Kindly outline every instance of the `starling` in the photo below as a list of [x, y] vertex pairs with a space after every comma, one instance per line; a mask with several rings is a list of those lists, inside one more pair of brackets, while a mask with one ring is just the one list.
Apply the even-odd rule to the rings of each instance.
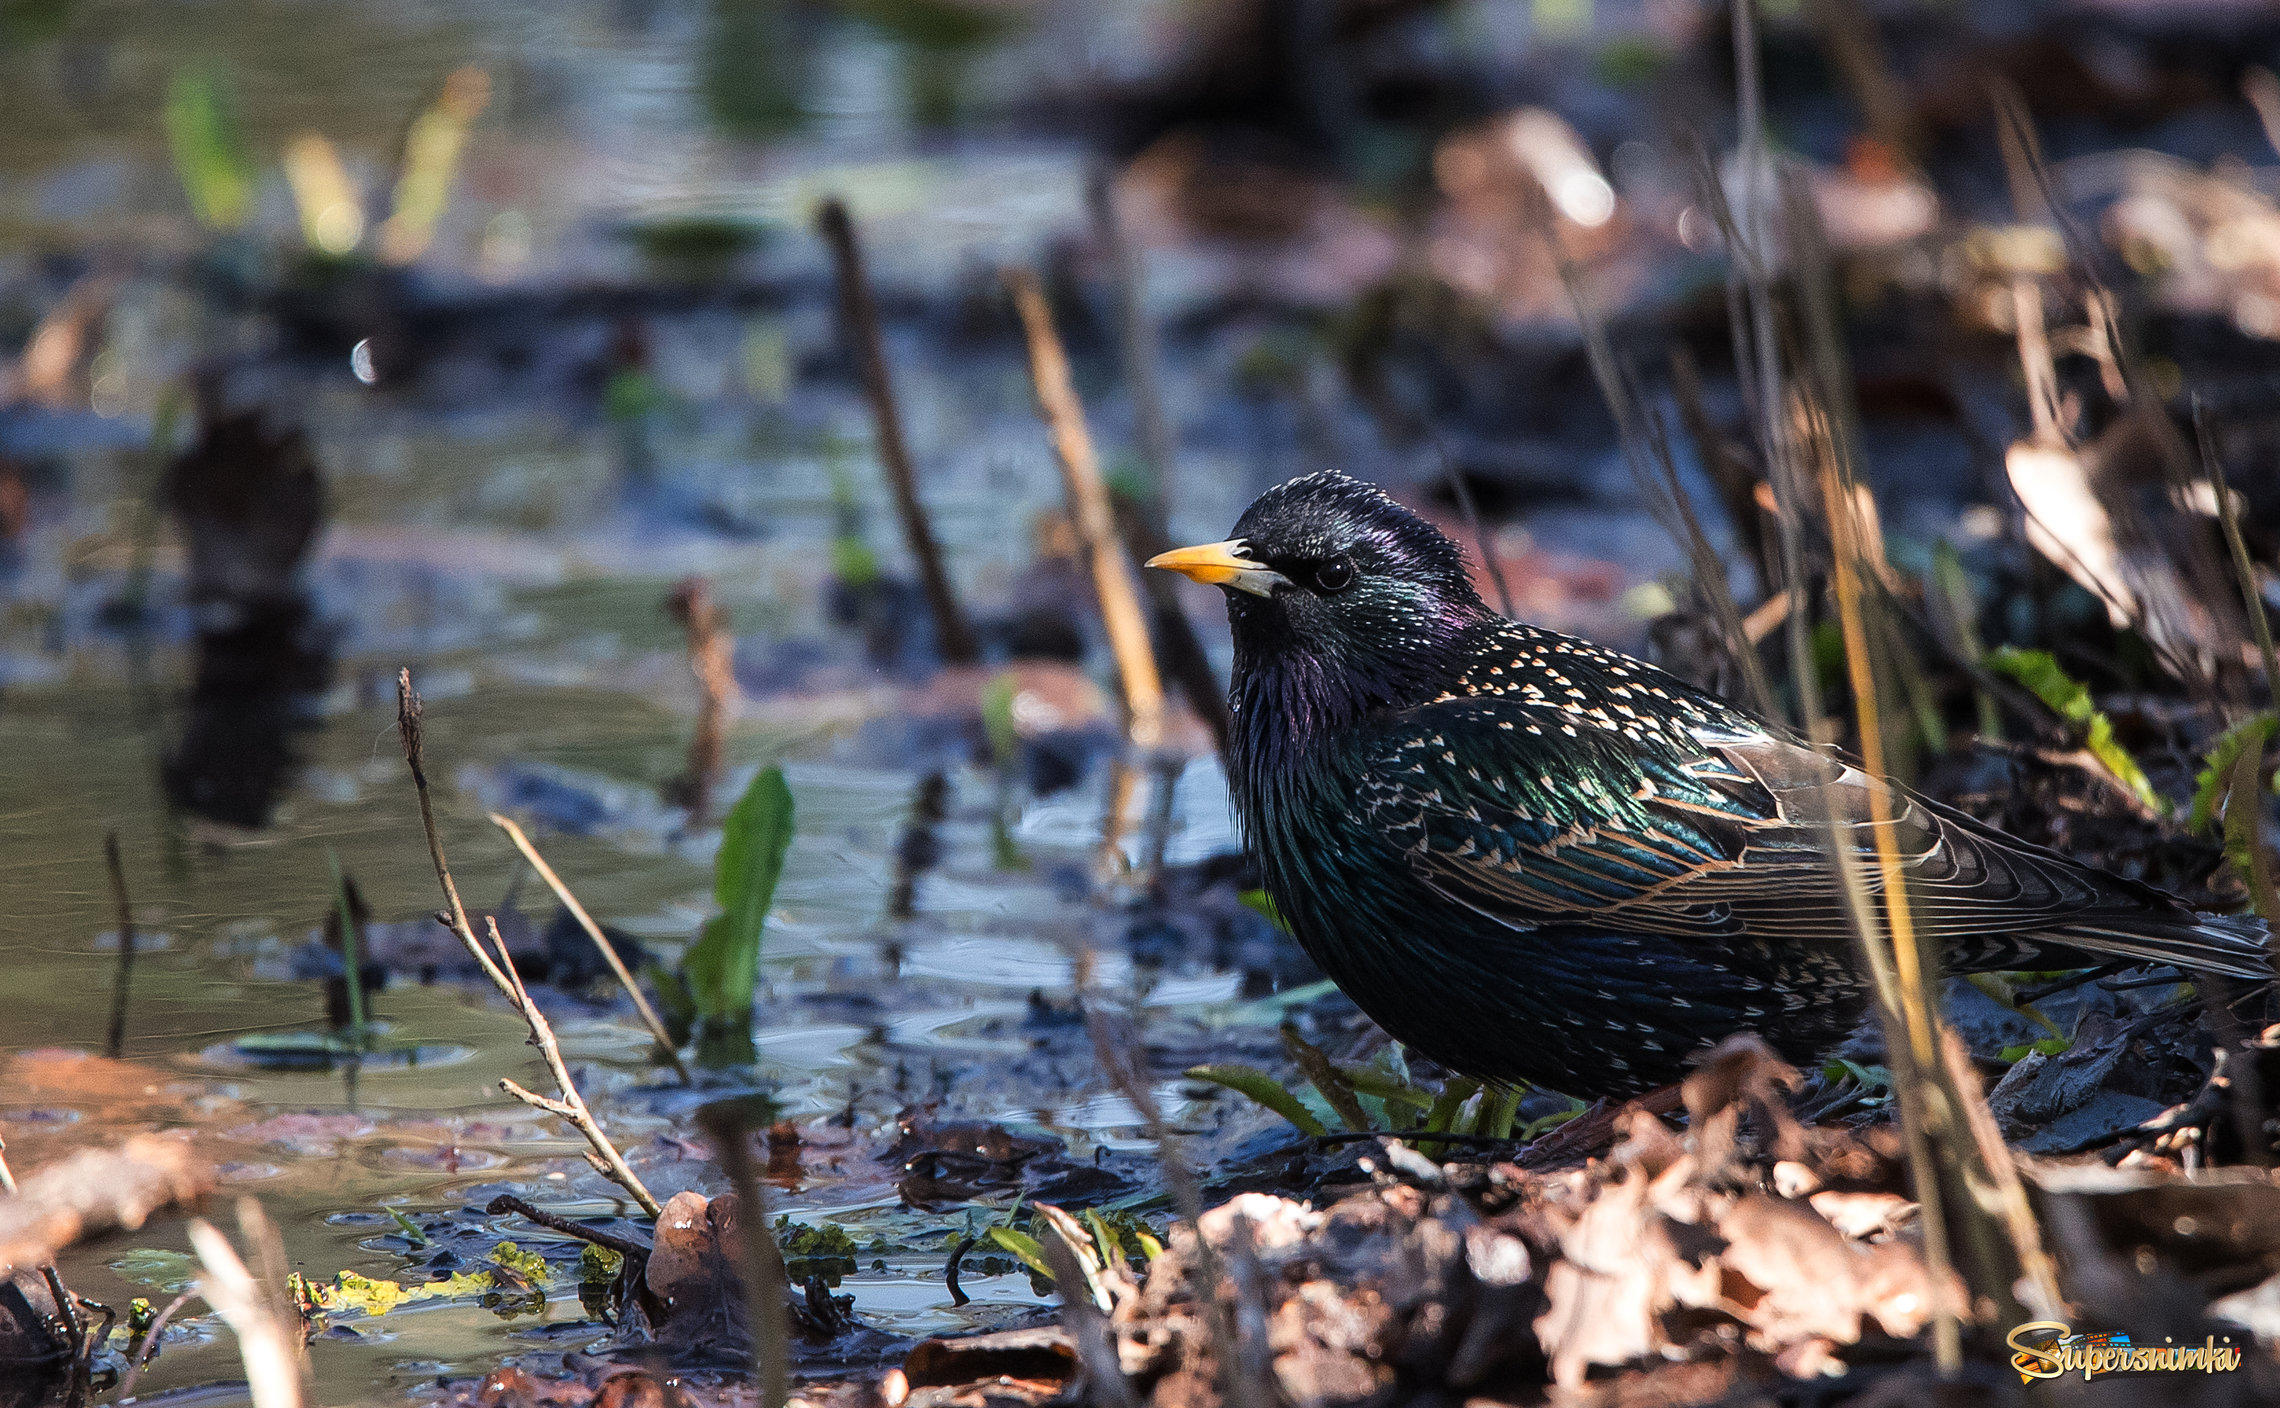
[[1645, 662], [1491, 612], [1472, 587], [1459, 546], [1372, 486], [1321, 472], [1269, 489], [1242, 514], [1229, 541], [1160, 554], [1148, 563], [1226, 589], [1234, 647], [1229, 775], [1235, 806], [1274, 905], [1313, 960], [1388, 1033], [1451, 1069], [1488, 1081], [1526, 1081], [1577, 1096], [1628, 1095], [1682, 1078], [1692, 1055], [1738, 1030], [1756, 1030], [1792, 1060], [1818, 1060], [1856, 1028], [1870, 990], [1824, 848], [1831, 829], [1873, 861], [1872, 797], [1888, 800], [1919, 929], [1948, 972], [2082, 967], [2119, 958], [2268, 980], [2272, 963], [2252, 920], [2201, 915], [2161, 891], [2008, 836], [1857, 767]]

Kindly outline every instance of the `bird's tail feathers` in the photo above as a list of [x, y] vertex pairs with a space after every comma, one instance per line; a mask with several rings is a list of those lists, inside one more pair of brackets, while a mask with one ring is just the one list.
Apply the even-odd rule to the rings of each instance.
[[2112, 959], [2172, 964], [2189, 971], [2209, 972], [2247, 980], [2273, 980], [2276, 960], [2264, 921], [2254, 916], [2195, 915], [2176, 923], [2149, 923], [2140, 919], [2109, 925], [2088, 921], [2046, 931], [2042, 937]]

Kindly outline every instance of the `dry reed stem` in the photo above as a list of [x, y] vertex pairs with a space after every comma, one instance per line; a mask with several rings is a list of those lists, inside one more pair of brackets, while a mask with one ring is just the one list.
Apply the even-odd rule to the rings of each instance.
[[755, 1379], [760, 1388], [763, 1408], [782, 1408], [789, 1396], [789, 1332], [786, 1310], [790, 1289], [788, 1272], [774, 1238], [764, 1188], [754, 1167], [748, 1142], [750, 1126], [729, 1109], [717, 1104], [700, 1110], [700, 1117], [739, 1204], [739, 1233], [746, 1306], [753, 1349]]
[[1036, 393], [1062, 468], [1072, 517], [1085, 544], [1103, 620], [1122, 680], [1129, 740], [1137, 749], [1152, 750], [1163, 742], [1164, 701], [1160, 674], [1139, 603], [1137, 572], [1126, 554], [1062, 346], [1041, 288], [1030, 270], [1008, 267], [1002, 275], [1025, 330]]
[[877, 452], [894, 497], [901, 525], [934, 621], [938, 650], [945, 663], [972, 663], [980, 659], [979, 646], [954, 591], [924, 505], [918, 497], [914, 465], [904, 436], [897, 401], [885, 356], [879, 318], [853, 223], [843, 201], [830, 197], [818, 207], [815, 221], [833, 252], [844, 335], [849, 339], [872, 411]]
[[[1142, 561], [1178, 546], [1168, 536], [1168, 507], [1176, 487], [1177, 437], [1164, 407], [1158, 371], [1159, 351], [1155, 325], [1145, 306], [1140, 255], [1123, 226], [1117, 206], [1112, 174], [1104, 168], [1095, 170], [1088, 187], [1096, 231], [1108, 255], [1117, 299], [1122, 363], [1133, 401], [1139, 453], [1151, 476], [1146, 495], [1126, 498], [1119, 516], [1126, 549], [1133, 561]], [[1224, 755], [1231, 726], [1224, 692], [1182, 607], [1177, 579], [1167, 574], [1142, 574], [1141, 581], [1148, 598], [1164, 674], [1187, 696], [1190, 707], [1212, 732], [1216, 749]]]
[[[1920, 1206], [1926, 1264], [1936, 1286], [1945, 1286], [1953, 1260], [1943, 1192], [1930, 1149], [1933, 1126], [1951, 1124], [1941, 1093], [1930, 1077], [1938, 1056], [1926, 974], [1908, 905], [1889, 792], [1877, 784], [1885, 777], [1877, 688], [1863, 616], [1855, 539], [1859, 527], [1833, 459], [1823, 469], [1825, 500], [1833, 541], [1834, 583], [1849, 679], [1854, 693], [1863, 768], [1869, 775], [1870, 821], [1884, 897], [1884, 939], [1890, 942], [1891, 992], [1898, 1002], [1886, 1005], [1887, 1027], [1899, 1026], [1905, 1059], [1895, 1063], [1914, 1188]], [[1933, 1307], [1934, 1358], [1943, 1375], [1959, 1373], [1962, 1361], [1960, 1328], [1954, 1308], [1941, 1296]], [[1874, 960], [1882, 951], [1872, 914], [1855, 911], [1861, 942]], [[1845, 871], [1856, 871], [1851, 855], [1832, 843], [1832, 853]]]
[[[205, 1272], [199, 1279], [200, 1293], [236, 1334], [254, 1408], [302, 1408], [302, 1385], [291, 1338], [275, 1315], [274, 1307], [225, 1236], [204, 1218], [192, 1218], [187, 1227], [188, 1236]], [[251, 1199], [241, 1201], [241, 1228], [249, 1219], [243, 1208]]]
[[511, 985], [507, 995], [517, 1005], [530, 1030], [528, 1044], [538, 1049], [563, 1098], [553, 1099], [536, 1094], [510, 1079], [501, 1078], [500, 1089], [526, 1104], [556, 1115], [574, 1126], [588, 1142], [587, 1161], [626, 1190], [652, 1219], [663, 1209], [628, 1165], [586, 1105], [566, 1065], [548, 1019], [527, 992], [493, 918], [485, 916], [488, 934]]
[[[1813, 413], [1809, 394], [1796, 401], [1785, 391], [1780, 331], [1768, 270], [1767, 181], [1772, 175], [1763, 124], [1754, 0], [1739, 0], [1731, 7], [1740, 115], [1740, 149], [1748, 233], [1741, 231], [1706, 154], [1698, 154], [1704, 197], [1725, 236], [1735, 269], [1730, 303], [1749, 315], [1734, 327], [1737, 363], [1746, 387], [1754, 366], [1753, 402], [1762, 456], [1775, 490], [1783, 577], [1802, 607], [1806, 580], [1803, 526], [1812, 489], [1794, 427], [1820, 425], [1829, 474], [1820, 485], [1833, 535], [1857, 521], [1851, 493], [1830, 494], [1840, 448], [1829, 443], [1825, 421]], [[1909, 1058], [1916, 1043], [1905, 1030], [1893, 1034], [1903, 1129], [1921, 1214], [1927, 1271], [1943, 1287], [1952, 1273], [1945, 1209], [1926, 1126], [1926, 1096], [1940, 1097]], [[1898, 1022], [1902, 989], [1895, 965], [1879, 943], [1875, 907], [1856, 857], [1836, 827], [1840, 810], [1831, 801], [1827, 831], [1829, 858], [1889, 1022]], [[1823, 707], [1810, 647], [1808, 611], [1797, 608], [1786, 616], [1792, 682], [1808, 734], [1817, 733]], [[1944, 1297], [1933, 1316], [1933, 1358], [1943, 1377], [1959, 1373], [1962, 1362], [1960, 1325]], [[1834, 554], [1841, 567], [1840, 581], [1852, 590], [1852, 616], [1858, 616], [1858, 563], [1840, 541]], [[1864, 737], [1879, 737], [1872, 691], [1857, 695]], [[1866, 635], [1847, 629], [1847, 651], [1866, 651]], [[1838, 354], [1823, 347], [1819, 370], [1825, 380]], [[1887, 891], [1887, 906], [1904, 905], [1904, 891]], [[1832, 327], [1819, 315], [1812, 330], [1826, 338]], [[1911, 987], [1923, 990], [1920, 968]]]
[[667, 611], [683, 625], [690, 667], [700, 686], [699, 710], [683, 775], [666, 784], [667, 797], [688, 807], [690, 828], [702, 825], [710, 814], [713, 790], [723, 766], [726, 725], [741, 695], [733, 671], [733, 638], [726, 626], [725, 612], [713, 598], [707, 580], [695, 575], [680, 583], [668, 599]]
[[643, 1021], [685, 1085], [694, 1081], [663, 1025], [610, 940], [514, 820], [493, 812], [488, 819], [502, 830], [588, 936], [633, 1001]]
[[106, 1056], [117, 1060], [122, 1054], [133, 966], [136, 954], [136, 936], [117, 835], [113, 830], [106, 834], [104, 846], [106, 865], [116, 906], [119, 950], [112, 1005], [106, 1037]]
[[[1870, 816], [1884, 898], [1884, 934], [1892, 948], [1887, 962], [1865, 896], [1855, 892], [1854, 922], [1873, 965], [1893, 972], [1886, 1022], [1902, 1025], [1908, 1059], [1898, 1062], [1905, 1136], [1923, 1218], [1927, 1266], [1944, 1282], [1954, 1261], [1954, 1236], [1962, 1234], [1983, 1284], [1975, 1289], [2005, 1304], [2060, 1304], [2056, 1277], [2008, 1146], [2002, 1142], [1976, 1076], [1948, 1064], [1950, 1042], [1934, 1005], [1937, 954], [1920, 949], [1899, 858], [1890, 791], [1871, 790]], [[1856, 475], [1857, 420], [1833, 301], [1826, 241], [1816, 209], [1800, 181], [1784, 181], [1784, 207], [1796, 256], [1811, 359], [1821, 387], [1820, 416], [1810, 416], [1805, 442], [1815, 447], [1831, 536], [1834, 577], [1865, 768], [1878, 780], [1888, 776], [1874, 653], [1880, 644], [1911, 696], [1929, 695], [1899, 635], [1873, 496]], [[1960, 1324], [1944, 1307], [1934, 1321], [1935, 1354], [1944, 1373], [1960, 1369]], [[1940, 1184], [1934, 1146], [1953, 1168], [1962, 1199], [1952, 1202]], [[1857, 878], [1859, 868], [1846, 853], [1841, 869]], [[1933, 1045], [1941, 1055], [1923, 1059]]]
[[431, 859], [450, 906], [449, 915], [441, 915], [488, 978], [522, 1016], [531, 1034], [528, 1042], [539, 1050], [564, 1097], [558, 1101], [540, 1096], [509, 1080], [500, 1081], [501, 1088], [517, 1099], [568, 1120], [588, 1141], [587, 1162], [625, 1189], [651, 1218], [662, 1209], [625, 1161], [586, 1106], [564, 1062], [549, 1023], [525, 989], [493, 919], [487, 919], [488, 932], [499, 956], [496, 962], [473, 933], [448, 866], [435, 822], [424, 762], [423, 707], [407, 667], [400, 670], [398, 682], [399, 730], [407, 763], [413, 776]]
[[1124, 873], [1128, 868], [1123, 847], [1133, 800], [1137, 793], [1141, 772], [1129, 759], [1120, 756], [1111, 760], [1111, 770], [1106, 786], [1100, 838], [1096, 859], [1096, 869], [1102, 878], [1111, 879]]

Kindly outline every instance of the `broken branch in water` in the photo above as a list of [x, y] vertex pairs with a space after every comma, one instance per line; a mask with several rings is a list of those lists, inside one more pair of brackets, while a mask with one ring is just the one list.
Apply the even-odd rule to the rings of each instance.
[[851, 345], [872, 410], [877, 454], [889, 481], [908, 546], [933, 616], [938, 651], [946, 663], [973, 663], [980, 658], [979, 647], [954, 592], [924, 507], [917, 495], [913, 462], [903, 435], [899, 411], [884, 354], [879, 317], [850, 215], [841, 199], [823, 200], [816, 213], [816, 224], [833, 251], [844, 335]]
[[530, 1029], [529, 1045], [536, 1047], [563, 1096], [558, 1100], [538, 1095], [510, 1079], [501, 1078], [500, 1088], [520, 1101], [563, 1118], [585, 1138], [589, 1146], [588, 1162], [627, 1191], [651, 1218], [663, 1209], [630, 1167], [587, 1107], [565, 1063], [548, 1020], [527, 992], [493, 918], [486, 916], [488, 934], [512, 986], [507, 991]]
[[528, 993], [515, 969], [494, 920], [487, 919], [488, 932], [499, 956], [496, 962], [473, 933], [448, 866], [436, 826], [424, 763], [421, 698], [412, 690], [409, 668], [403, 668], [398, 676], [399, 728], [406, 759], [413, 776], [431, 858], [450, 907], [449, 915], [440, 915], [498, 989], [517, 1010], [530, 1030], [529, 1043], [538, 1049], [563, 1096], [560, 1101], [537, 1095], [509, 1079], [500, 1081], [501, 1088], [522, 1101], [560, 1116], [577, 1128], [591, 1146], [586, 1157], [593, 1166], [624, 1188], [651, 1218], [662, 1210], [591, 1114], [564, 1063], [550, 1025]]
[[515, 821], [495, 812], [488, 818], [503, 831], [594, 944], [635, 1005], [646, 1026], [684, 1084], [691, 1084], [692, 1077], [661, 1021], [609, 939]]
[[513, 1194], [499, 1194], [485, 1206], [486, 1215], [497, 1216], [512, 1212], [535, 1224], [568, 1237], [613, 1251], [631, 1258], [645, 1258], [653, 1251], [650, 1246], [589, 1227], [568, 1218], [543, 1210]]
[[1009, 267], [1002, 274], [1025, 330], [1035, 390], [1062, 468], [1071, 516], [1084, 543], [1103, 620], [1122, 682], [1129, 741], [1138, 749], [1153, 750], [1163, 739], [1163, 692], [1156, 658], [1138, 602], [1137, 572], [1126, 555], [1063, 348], [1039, 283], [1029, 270]]

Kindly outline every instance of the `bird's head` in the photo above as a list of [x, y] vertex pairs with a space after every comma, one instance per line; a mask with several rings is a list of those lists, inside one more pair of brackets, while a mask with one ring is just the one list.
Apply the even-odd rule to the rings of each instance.
[[1489, 615], [1469, 578], [1461, 548], [1431, 525], [1372, 486], [1332, 471], [1296, 478], [1264, 493], [1242, 514], [1230, 540], [1161, 554], [1147, 563], [1226, 590], [1238, 676], [1261, 671], [1297, 676], [1303, 686], [1360, 692], [1359, 706], [1420, 702], [1406, 696], [1441, 686], [1461, 637]]

